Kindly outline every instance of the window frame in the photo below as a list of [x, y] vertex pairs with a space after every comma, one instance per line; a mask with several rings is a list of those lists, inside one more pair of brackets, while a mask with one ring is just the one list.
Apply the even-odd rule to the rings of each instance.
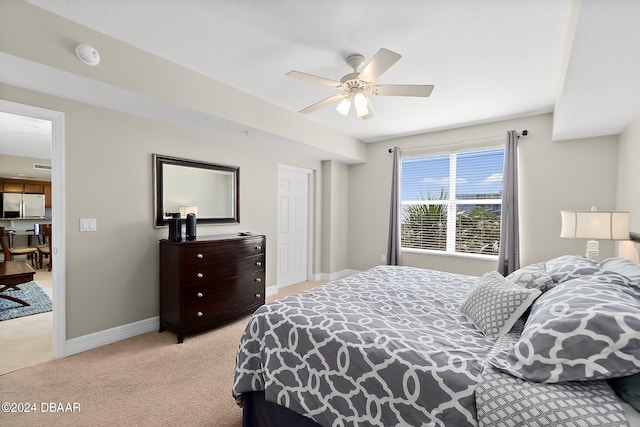
[[[408, 159], [424, 159], [437, 156], [449, 156], [449, 192], [448, 199], [444, 200], [429, 200], [427, 204], [434, 205], [443, 205], [447, 206], [446, 250], [416, 248], [403, 246], [403, 240], [401, 235], [401, 251], [409, 253], [419, 253], [423, 254], [492, 260], [497, 260], [499, 255], [495, 255], [456, 251], [456, 217], [459, 205], [471, 204], [476, 205], [486, 204], [487, 205], [500, 205], [502, 208], [502, 198], [494, 199], [456, 199], [457, 171], [457, 155], [461, 154], [476, 153], [487, 151], [502, 150], [504, 155], [504, 144], [483, 144], [485, 145], [474, 146], [456, 150], [443, 151], [427, 150], [420, 150], [420, 152], [409, 155], [402, 155], [401, 162]], [[422, 201], [403, 201], [401, 196], [400, 204], [400, 211], [405, 206], [411, 204], [419, 205], [426, 204]], [[504, 173], [504, 164], [500, 172]], [[452, 161], [452, 156], [456, 160]]]

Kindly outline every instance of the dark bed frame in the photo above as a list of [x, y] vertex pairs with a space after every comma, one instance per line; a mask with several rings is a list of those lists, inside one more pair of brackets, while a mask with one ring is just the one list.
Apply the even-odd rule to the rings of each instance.
[[308, 427], [319, 427], [321, 426], [309, 418], [271, 402], [267, 402], [264, 397], [264, 391], [256, 391], [243, 394], [243, 427], [278, 427], [285, 426]]

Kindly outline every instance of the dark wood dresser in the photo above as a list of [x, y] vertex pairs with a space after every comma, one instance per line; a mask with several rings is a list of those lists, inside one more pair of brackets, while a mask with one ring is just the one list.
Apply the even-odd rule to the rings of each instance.
[[198, 236], [194, 241], [172, 241], [164, 239], [160, 241], [160, 331], [169, 330], [176, 333], [178, 343], [182, 343], [185, 335], [206, 330], [253, 311], [265, 303], [265, 256], [266, 236], [246, 233], [228, 235]]

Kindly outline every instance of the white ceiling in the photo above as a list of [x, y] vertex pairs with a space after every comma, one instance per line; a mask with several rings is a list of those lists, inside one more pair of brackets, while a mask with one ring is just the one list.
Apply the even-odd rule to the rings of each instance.
[[432, 84], [436, 86], [430, 98], [372, 97], [377, 116], [363, 122], [352, 112], [347, 118], [337, 113], [334, 106], [326, 106], [307, 116], [312, 120], [367, 142], [554, 111], [554, 139], [567, 139], [620, 133], [640, 109], [640, 1], [616, 0], [605, 2], [597, 0], [375, 0], [276, 0], [272, 1], [240, 0], [29, 0], [30, 3], [254, 95], [294, 112], [336, 93], [333, 88], [285, 77], [285, 72], [296, 70], [336, 80], [351, 71], [343, 61], [349, 54], [360, 53], [368, 60], [382, 47], [398, 52], [403, 57], [380, 78], [377, 83]]

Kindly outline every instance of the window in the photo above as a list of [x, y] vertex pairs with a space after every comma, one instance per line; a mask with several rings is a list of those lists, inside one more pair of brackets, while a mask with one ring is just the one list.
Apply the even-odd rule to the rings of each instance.
[[429, 156], [415, 158], [406, 158], [402, 160], [401, 205], [401, 238], [402, 248], [445, 252], [453, 254], [460, 253], [497, 256], [499, 247], [504, 148]]

